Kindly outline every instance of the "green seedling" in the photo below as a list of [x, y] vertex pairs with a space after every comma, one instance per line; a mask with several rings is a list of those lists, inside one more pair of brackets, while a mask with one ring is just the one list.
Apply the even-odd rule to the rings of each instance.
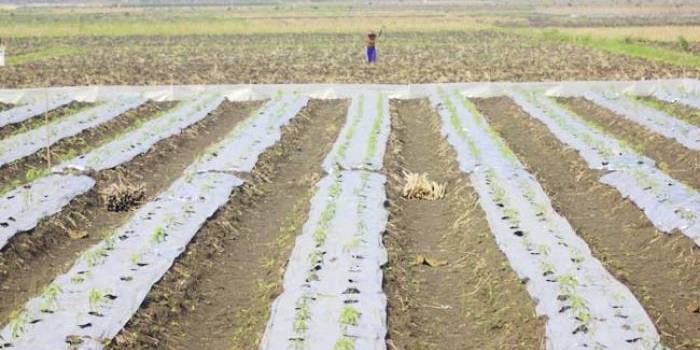
[[295, 319], [293, 323], [293, 328], [294, 332], [298, 335], [303, 335], [308, 329], [308, 322], [311, 316], [310, 312], [309, 303], [309, 299], [307, 296], [303, 296], [297, 301], [296, 306], [297, 312], [295, 315]]
[[357, 311], [354, 307], [350, 306], [344, 306], [341, 311], [340, 320], [340, 324], [345, 328], [349, 326], [357, 326], [361, 315], [359, 311]]
[[151, 241], [156, 244], [157, 244], [161, 243], [165, 241], [167, 235], [165, 230], [163, 227], [159, 226], [159, 227], [155, 228], [151, 236]]
[[570, 275], [563, 275], [559, 277], [558, 281], [560, 285], [560, 288], [563, 294], [568, 295], [572, 295], [575, 288], [577, 288], [579, 284], [577, 279], [574, 276]]
[[100, 307], [104, 302], [106, 293], [97, 289], [93, 288], [89, 290], [88, 295], [89, 307], [91, 312], [98, 312]]
[[320, 246], [324, 244], [327, 237], [327, 229], [323, 227], [319, 227], [314, 231], [313, 235], [313, 239], [316, 246]]
[[102, 264], [107, 256], [107, 249], [103, 247], [101, 248], [88, 251], [83, 254], [83, 258], [89, 267], [93, 267]]
[[130, 255], [129, 259], [131, 263], [132, 263], [135, 265], [139, 264], [141, 261], [142, 257], [142, 253], [135, 253], [131, 255]]
[[323, 262], [323, 255], [320, 251], [316, 250], [313, 251], [313, 252], [309, 254], [309, 260], [311, 261], [312, 265], [319, 264], [322, 262]]
[[58, 307], [56, 300], [58, 296], [62, 291], [60, 287], [54, 284], [51, 284], [45, 288], [42, 295], [43, 297], [43, 302], [40, 308], [41, 311], [55, 311]]
[[113, 233], [104, 239], [105, 247], [106, 250], [113, 250], [116, 244], [117, 238], [117, 237], [116, 233]]
[[548, 256], [550, 252], [550, 247], [544, 244], [539, 244], [537, 247], [537, 253], [540, 255], [544, 256]]
[[354, 350], [355, 348], [354, 340], [350, 338], [346, 337], [341, 337], [335, 344], [333, 348], [333, 350]]
[[555, 265], [553, 263], [549, 262], [542, 262], [540, 265], [540, 269], [542, 272], [543, 276], [553, 275], [556, 271]]
[[28, 321], [27, 317], [26, 312], [22, 311], [15, 311], [11, 313], [9, 323], [10, 331], [12, 340], [15, 340], [21, 336], [25, 332], [25, 327]]
[[582, 253], [579, 249], [575, 248], [570, 248], [569, 252], [571, 256], [571, 261], [577, 264], [578, 264], [582, 263], [585, 259], [584, 255]]
[[[359, 236], [353, 236], [353, 238], [344, 245], [343, 250], [345, 252], [349, 252], [357, 249], [361, 246], [362, 242], [362, 241]], [[358, 224], [359, 231], [362, 232], [364, 231], [364, 225], [362, 224]]]

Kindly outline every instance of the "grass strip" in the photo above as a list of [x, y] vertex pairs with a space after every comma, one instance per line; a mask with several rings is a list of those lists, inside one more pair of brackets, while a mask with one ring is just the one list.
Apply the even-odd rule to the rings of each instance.
[[587, 35], [575, 35], [562, 32], [555, 29], [538, 30], [519, 28], [517, 29], [497, 29], [500, 31], [545, 41], [563, 43], [595, 49], [615, 54], [623, 55], [636, 58], [640, 58], [681, 66], [696, 68], [700, 68], [700, 57], [692, 54], [663, 48], [645, 45], [633, 42], [627, 42], [622, 39], [616, 39], [600, 38]]
[[43, 61], [54, 58], [57, 58], [67, 56], [82, 54], [85, 50], [81, 48], [67, 46], [65, 47], [61, 47], [49, 48], [24, 54], [7, 57], [6, 63], [10, 66]]

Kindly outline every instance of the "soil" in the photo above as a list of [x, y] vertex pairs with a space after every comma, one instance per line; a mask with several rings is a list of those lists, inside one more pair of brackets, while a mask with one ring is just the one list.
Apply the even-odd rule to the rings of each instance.
[[700, 127], [700, 110], [684, 105], [680, 103], [670, 103], [659, 100], [652, 97], [642, 97], [641, 99], [645, 100], [657, 106], [660, 106], [662, 110], [669, 114], [695, 126]]
[[[389, 180], [387, 186], [390, 212], [388, 230], [385, 240], [390, 260], [386, 270], [385, 288], [389, 301], [389, 349], [542, 349], [544, 336], [544, 320], [536, 316], [533, 302], [527, 293], [524, 284], [508, 266], [508, 261], [498, 248], [468, 177], [459, 171], [454, 152], [439, 132], [439, 117], [426, 100], [412, 100], [392, 102], [392, 131], [385, 160]], [[427, 173], [430, 180], [448, 184], [446, 196], [443, 200], [408, 200], [400, 197], [404, 183], [403, 171]], [[446, 266], [432, 267], [415, 262], [419, 255], [429, 259], [447, 262]]]
[[5, 138], [9, 136], [18, 134], [38, 127], [46, 123], [49, 123], [95, 106], [97, 105], [93, 103], [78, 102], [74, 101], [66, 105], [49, 111], [19, 123], [11, 124], [0, 127], [0, 139]]
[[564, 145], [549, 132], [546, 126], [528, 115], [508, 98], [500, 97], [475, 101], [478, 107], [489, 120], [491, 124], [506, 140], [510, 147], [547, 192], [555, 209], [568, 220], [575, 230], [588, 244], [592, 252], [614, 276], [628, 287], [643, 306], [658, 329], [664, 344], [674, 349], [700, 349], [700, 315], [693, 308], [700, 300], [700, 276], [697, 272], [700, 267], [700, 248], [691, 240], [678, 231], [670, 235], [657, 231], [640, 210], [630, 201], [625, 199], [613, 188], [598, 182], [602, 172], [590, 170], [576, 151]]
[[643, 154], [656, 161], [658, 167], [672, 177], [700, 191], [700, 151], [690, 150], [674, 140], [652, 131], [643, 126], [625, 118], [582, 98], [564, 99], [564, 104], [578, 115], [587, 120], [599, 125], [609, 134], [632, 145]]
[[50, 169], [51, 164], [56, 164], [64, 159], [68, 159], [87, 152], [110, 140], [140, 121], [145, 121], [156, 115], [160, 111], [172, 108], [176, 104], [172, 102], [155, 102], [149, 101], [96, 127], [87, 129], [72, 137], [65, 138], [53, 144], [50, 148], [50, 154], [46, 149], [42, 149], [31, 155], [0, 166], [0, 193], [26, 183], [29, 180], [25, 176], [29, 170]]
[[267, 322], [270, 304], [281, 291], [282, 275], [295, 238], [305, 221], [316, 183], [323, 175], [321, 164], [336, 138], [345, 118], [349, 102], [341, 100], [312, 100], [284, 130], [281, 141], [263, 153], [245, 184], [232, 194], [230, 201], [200, 230], [173, 267], [151, 291], [141, 308], [111, 345], [111, 349], [257, 349]]
[[[254, 83], [425, 83], [487, 81], [631, 80], [700, 77], [700, 70], [608, 53], [583, 47], [545, 41], [489, 30], [468, 32], [414, 33], [410, 32], [388, 33], [378, 41], [378, 63], [370, 68], [364, 61], [363, 46], [358, 35], [313, 33], [299, 34], [236, 35], [213, 36], [56, 38], [62, 45], [85, 48], [85, 52], [78, 55], [57, 57], [49, 60], [5, 67], [0, 78], [0, 87], [12, 88], [38, 86], [209, 84]], [[18, 44], [39, 39], [16, 39]], [[259, 64], [263, 56], [266, 64]]]
[[[41, 221], [33, 230], [16, 235], [0, 252], [0, 319], [7, 319], [10, 312], [20, 307], [31, 297], [37, 294], [58, 275], [68, 270], [79, 254], [102, 239], [130, 217], [134, 211], [110, 212], [100, 200], [100, 191], [119, 181], [144, 186], [145, 195], [144, 202], [150, 200], [180, 176], [185, 168], [209, 146], [222, 139], [239, 122], [248, 116], [253, 109], [259, 106], [261, 102], [245, 103], [226, 102], [208, 117], [186, 129], [182, 133], [160, 141], [147, 152], [116, 168], [92, 174], [98, 184], [87, 193], [76, 198], [60, 212]], [[87, 238], [71, 239], [69, 235], [77, 232], [88, 232]]]

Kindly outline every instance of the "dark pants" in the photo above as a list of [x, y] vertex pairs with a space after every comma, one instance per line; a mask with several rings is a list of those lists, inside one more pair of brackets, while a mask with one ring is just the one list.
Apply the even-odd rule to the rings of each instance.
[[376, 61], [377, 54], [376, 51], [376, 47], [372, 46], [368, 46], [367, 49], [367, 62], [370, 63], [375, 63]]

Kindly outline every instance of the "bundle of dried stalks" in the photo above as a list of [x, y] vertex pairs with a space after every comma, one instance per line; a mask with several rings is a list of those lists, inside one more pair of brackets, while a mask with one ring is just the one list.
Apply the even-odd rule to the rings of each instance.
[[404, 172], [405, 185], [404, 185], [402, 193], [403, 197], [409, 199], [419, 199], [436, 200], [441, 199], [444, 197], [446, 189], [446, 184], [440, 184], [434, 181], [429, 180], [426, 173], [421, 174], [406, 172]]
[[138, 206], [144, 198], [145, 194], [143, 185], [135, 185], [123, 182], [120, 176], [119, 181], [112, 184], [100, 192], [103, 203], [106, 203], [107, 209], [109, 211], [117, 212], [126, 211], [133, 207]]

